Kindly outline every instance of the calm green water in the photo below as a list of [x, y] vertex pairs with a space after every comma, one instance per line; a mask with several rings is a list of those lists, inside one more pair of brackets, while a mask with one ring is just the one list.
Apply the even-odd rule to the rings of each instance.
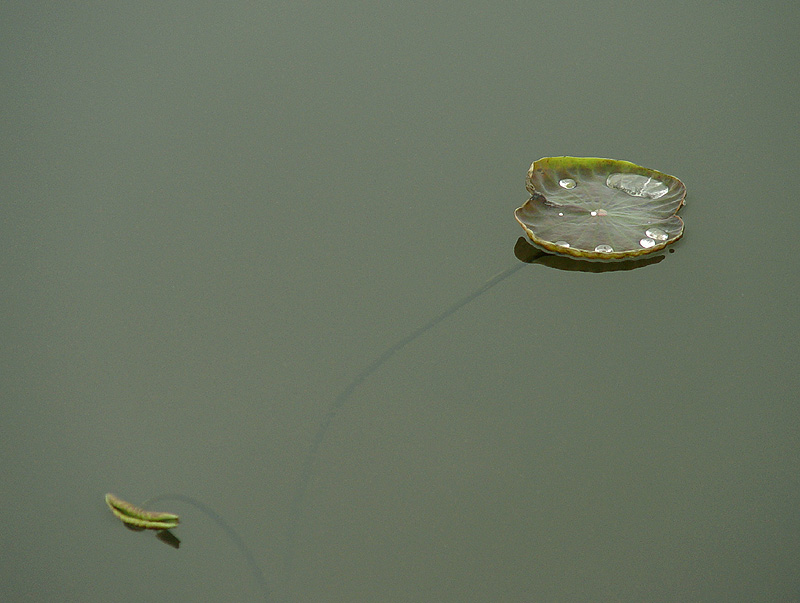
[[[0, 598], [5, 601], [243, 601], [264, 599], [246, 561], [224, 530], [181, 499], [156, 506], [182, 515], [177, 552], [147, 533], [127, 532], [103, 505], [107, 490], [135, 503], [167, 492], [193, 497], [217, 511], [239, 534], [268, 583], [272, 601], [773, 601], [800, 598], [798, 351], [797, 80], [799, 10], [796, 3], [525, 3], [521, 2], [55, 3], [6, 2], [0, 12], [2, 263], [1, 465]], [[517, 261], [512, 250], [521, 233], [512, 211], [525, 200], [524, 175], [533, 159], [562, 154], [620, 158], [678, 176], [687, 185], [686, 234], [664, 261], [641, 269], [597, 274], [526, 265], [401, 349], [355, 387], [332, 415], [331, 403], [390, 346]], [[309, 453], [325, 417], [331, 420], [318, 446], [300, 509], [294, 501]], [[287, 533], [296, 522], [292, 571], [286, 571]]]

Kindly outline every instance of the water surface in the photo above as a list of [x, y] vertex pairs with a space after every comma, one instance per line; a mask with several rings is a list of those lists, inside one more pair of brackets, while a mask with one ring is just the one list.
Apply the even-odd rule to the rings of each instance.
[[[0, 594], [4, 600], [258, 600], [262, 592], [237, 548], [214, 522], [179, 500], [163, 509], [181, 514], [179, 551], [123, 528], [102, 503], [107, 490], [135, 503], [171, 491], [204, 501], [238, 531], [280, 601], [788, 600], [798, 594], [797, 288], [795, 82], [798, 8], [781, 2], [721, 12], [715, 4], [641, 8], [627, 3], [298, 3], [282, 6], [240, 2], [36, 6], [12, 1], [2, 8], [2, 257], [2, 507], [5, 512]], [[514, 209], [525, 200], [524, 178], [531, 160], [561, 154], [620, 158], [675, 175], [687, 185], [686, 234], [664, 261], [643, 269], [597, 274], [527, 265], [406, 346], [360, 384], [332, 418], [309, 479], [290, 578], [283, 567], [292, 502], [314, 435], [337, 395], [388, 347], [499, 272], [516, 265]]]

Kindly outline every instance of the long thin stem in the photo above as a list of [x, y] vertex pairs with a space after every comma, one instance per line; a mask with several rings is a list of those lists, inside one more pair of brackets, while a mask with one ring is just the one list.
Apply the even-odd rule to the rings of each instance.
[[287, 545], [284, 561], [287, 587], [290, 582], [294, 571], [294, 559], [295, 549], [300, 530], [307, 491], [322, 444], [334, 418], [350, 398], [353, 393], [368, 377], [374, 373], [398, 352], [409, 344], [484, 293], [522, 268], [526, 264], [516, 263], [515, 265], [499, 273], [471, 292], [449, 306], [439, 314], [397, 341], [354, 377], [332, 402], [322, 420], [312, 440], [310, 449], [302, 468], [299, 482], [290, 506], [290, 517], [287, 535]]
[[264, 596], [264, 600], [268, 602], [272, 600], [269, 585], [253, 554], [233, 527], [228, 524], [216, 511], [194, 498], [181, 494], [170, 493], [155, 496], [145, 501], [144, 506], [160, 501], [178, 501], [186, 503], [194, 507], [204, 514], [222, 529], [241, 553], [247, 562], [253, 577], [259, 586]]
[[[347, 402], [358, 387], [402, 349], [459, 310], [522, 268], [526, 264], [518, 263], [492, 277], [479, 287], [456, 301], [440, 313], [393, 344], [353, 378], [331, 403], [312, 440], [311, 447], [302, 467], [299, 482], [290, 507], [290, 516], [287, 534], [287, 545], [284, 559], [285, 573], [285, 583], [287, 588], [294, 571], [294, 554], [301, 523], [307, 491], [322, 444], [335, 416]], [[265, 601], [271, 601], [271, 590], [267, 581], [253, 554], [233, 527], [228, 524], [217, 512], [201, 502], [189, 496], [181, 494], [169, 493], [153, 497], [144, 502], [143, 506], [158, 502], [171, 500], [187, 503], [202, 512], [223, 530], [245, 558], [253, 576], [262, 591]]]

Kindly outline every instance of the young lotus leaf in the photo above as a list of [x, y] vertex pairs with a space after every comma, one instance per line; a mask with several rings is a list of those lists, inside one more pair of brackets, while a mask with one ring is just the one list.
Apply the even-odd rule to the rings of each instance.
[[625, 161], [599, 158], [552, 157], [540, 159], [532, 164], [527, 177], [527, 188], [532, 196], [514, 215], [533, 243], [549, 252], [586, 259], [601, 260], [615, 260], [639, 256], [657, 251], [679, 239], [683, 235], [684, 223], [676, 214], [684, 202], [686, 190], [682, 182], [675, 177]]
[[105, 494], [105, 500], [112, 513], [120, 519], [128, 526], [134, 529], [143, 529], [162, 530], [171, 529], [177, 527], [179, 523], [179, 517], [171, 513], [147, 511], [117, 497], [111, 493]]

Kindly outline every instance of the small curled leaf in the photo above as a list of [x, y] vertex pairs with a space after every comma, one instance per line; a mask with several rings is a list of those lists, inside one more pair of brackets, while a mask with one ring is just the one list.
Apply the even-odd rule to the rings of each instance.
[[148, 511], [136, 506], [121, 499], [111, 493], [105, 494], [105, 500], [113, 514], [121, 520], [128, 526], [141, 529], [165, 530], [177, 527], [179, 523], [179, 516], [171, 513]]

